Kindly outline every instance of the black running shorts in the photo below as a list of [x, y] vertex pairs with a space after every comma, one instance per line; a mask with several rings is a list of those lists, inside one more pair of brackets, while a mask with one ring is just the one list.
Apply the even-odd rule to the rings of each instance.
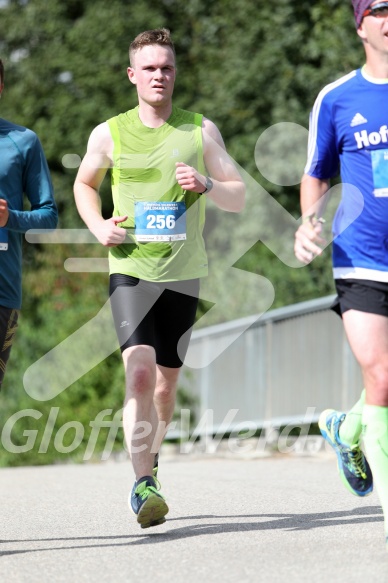
[[4, 378], [6, 367], [10, 354], [14, 337], [17, 327], [18, 318], [19, 314], [19, 310], [4, 307], [0, 305], [0, 389]]
[[371, 313], [388, 317], [388, 283], [357, 279], [335, 279], [337, 297], [331, 307], [331, 309], [341, 316], [346, 311], [352, 309], [364, 312]]
[[157, 364], [175, 369], [181, 367], [187, 352], [198, 303], [199, 287], [199, 279], [170, 282], [152, 282], [121, 274], [111, 274], [110, 279], [110, 299], [113, 317], [120, 346], [122, 352], [129, 347], [140, 345], [152, 346], [155, 350]]

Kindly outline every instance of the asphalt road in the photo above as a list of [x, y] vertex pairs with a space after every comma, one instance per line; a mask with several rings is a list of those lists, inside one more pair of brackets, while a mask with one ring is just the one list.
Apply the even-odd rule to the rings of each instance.
[[127, 496], [134, 480], [129, 462], [0, 469], [0, 581], [5, 583], [36, 583], [88, 582], [99, 583], [144, 582], [195, 583], [302, 582], [327, 583], [388, 582], [388, 553], [385, 548], [382, 512], [376, 494], [360, 499], [348, 493], [338, 479], [334, 455], [324, 452], [313, 456], [279, 455], [258, 459], [224, 458], [207, 455], [194, 457], [182, 454], [178, 457], [161, 459], [159, 476], [170, 507], [169, 520], [162, 526], [142, 531], [127, 506]]

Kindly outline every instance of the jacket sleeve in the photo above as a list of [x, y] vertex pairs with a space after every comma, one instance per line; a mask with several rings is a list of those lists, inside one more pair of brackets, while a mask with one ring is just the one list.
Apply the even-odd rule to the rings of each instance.
[[31, 206], [30, 210], [9, 210], [9, 218], [6, 227], [11, 230], [24, 233], [31, 229], [55, 229], [58, 222], [58, 211], [55, 203], [52, 183], [46, 159], [40, 141], [34, 132], [30, 132], [28, 144], [23, 154], [23, 173], [22, 180], [23, 190], [29, 201]]

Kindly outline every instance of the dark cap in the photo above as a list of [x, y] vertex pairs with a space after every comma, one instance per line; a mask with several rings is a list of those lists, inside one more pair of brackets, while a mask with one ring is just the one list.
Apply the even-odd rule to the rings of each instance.
[[353, 5], [356, 28], [358, 29], [361, 23], [363, 18], [362, 16], [366, 9], [372, 4], [373, 0], [352, 0], [352, 5]]

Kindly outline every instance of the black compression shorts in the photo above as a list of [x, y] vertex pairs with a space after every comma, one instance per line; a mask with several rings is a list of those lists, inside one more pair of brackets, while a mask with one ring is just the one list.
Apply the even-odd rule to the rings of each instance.
[[335, 279], [336, 290], [338, 295], [331, 307], [331, 309], [341, 316], [345, 311], [353, 309], [364, 312], [371, 313], [388, 317], [388, 283], [368, 280], [356, 279]]
[[110, 298], [113, 317], [120, 346], [122, 352], [129, 347], [140, 345], [152, 346], [155, 350], [157, 364], [175, 369], [181, 367], [187, 352], [198, 303], [199, 287], [199, 279], [171, 282], [152, 282], [121, 274], [111, 274], [110, 279]]
[[0, 389], [4, 376], [6, 367], [10, 354], [14, 337], [16, 331], [19, 313], [19, 310], [4, 307], [0, 305]]

